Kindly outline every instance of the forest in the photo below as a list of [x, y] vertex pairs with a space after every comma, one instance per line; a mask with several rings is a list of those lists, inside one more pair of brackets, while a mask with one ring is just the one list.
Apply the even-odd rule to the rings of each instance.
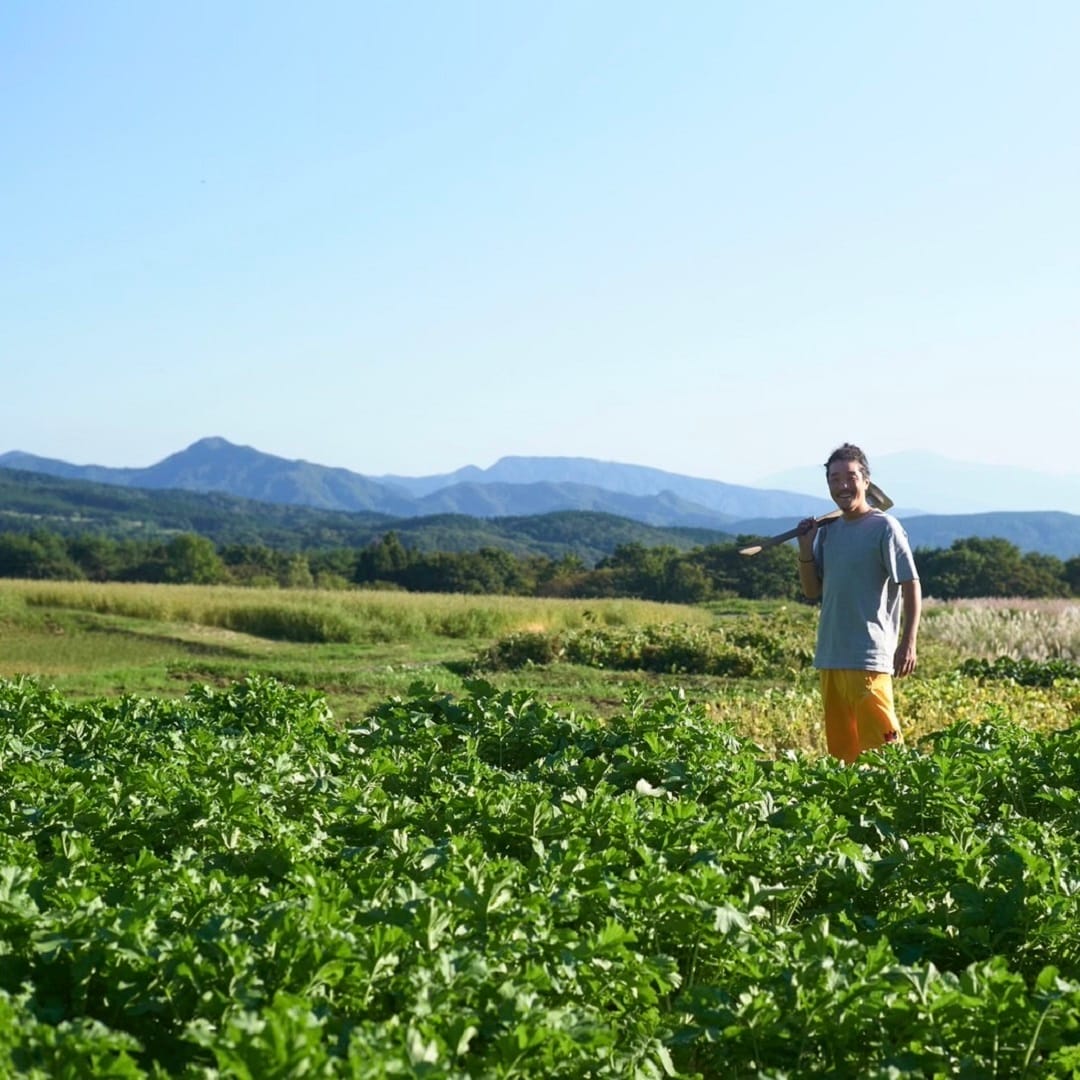
[[[796, 599], [799, 588], [790, 546], [779, 546], [748, 559], [737, 552], [746, 539], [702, 545], [685, 550], [669, 545], [649, 546], [639, 542], [623, 543], [590, 566], [577, 555], [522, 555], [489, 545], [468, 551], [427, 551], [408, 546], [394, 530], [361, 547], [282, 551], [263, 544], [217, 544], [198, 533], [181, 533], [169, 539], [119, 539], [95, 534], [70, 536], [41, 530], [0, 533], [0, 578], [199, 584], [233, 584], [263, 587], [343, 589], [360, 586], [419, 592], [591, 598], [629, 597], [676, 603], [696, 603], [731, 597], [750, 599]], [[1001, 538], [967, 538], [944, 549], [915, 549], [925, 595], [944, 600], [978, 597], [1068, 597], [1080, 595], [1080, 556], [1065, 560], [1039, 553], [1025, 552]]]

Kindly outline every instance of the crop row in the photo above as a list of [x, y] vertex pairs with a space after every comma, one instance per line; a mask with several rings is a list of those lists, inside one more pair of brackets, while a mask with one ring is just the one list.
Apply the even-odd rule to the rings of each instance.
[[352, 730], [336, 724], [320, 697], [252, 678], [221, 690], [195, 686], [182, 701], [135, 698], [79, 705], [25, 680], [0, 685], [0, 1073], [38, 1077], [340, 1077], [979, 1076], [1073, 1076], [1080, 1068], [1080, 733], [1036, 735], [1005, 722], [957, 725], [920, 749], [887, 750], [855, 769], [791, 754], [771, 760], [676, 691], [655, 701], [634, 693], [608, 722], [560, 712], [525, 692], [500, 693], [478, 680], [457, 700], [418, 685], [408, 699], [387, 701]]

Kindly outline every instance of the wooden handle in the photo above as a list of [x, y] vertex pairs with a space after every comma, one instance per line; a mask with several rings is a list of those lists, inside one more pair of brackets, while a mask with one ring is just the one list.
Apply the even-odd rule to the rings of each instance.
[[[780, 544], [794, 538], [799, 535], [799, 527], [797, 526], [782, 533], [766, 539], [758, 544], [739, 549], [741, 555], [750, 556], [758, 554], [762, 550]], [[820, 526], [840, 517], [842, 512], [838, 509], [815, 518], [816, 523]]]
[[[794, 538], [799, 535], [799, 527], [797, 526], [780, 534], [763, 540], [758, 544], [739, 549], [740, 554], [746, 556], [752, 556], [767, 548], [780, 544]], [[868, 482], [867, 489], [867, 501], [873, 507], [882, 511], [886, 511], [892, 508], [893, 502], [874, 482]], [[816, 522], [820, 526], [838, 518], [842, 515], [842, 511], [838, 509], [815, 518]]]

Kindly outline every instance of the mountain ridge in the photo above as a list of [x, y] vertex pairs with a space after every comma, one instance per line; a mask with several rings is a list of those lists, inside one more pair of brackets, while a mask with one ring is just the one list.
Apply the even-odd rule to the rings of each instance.
[[[403, 517], [439, 512], [466, 512], [476, 516], [521, 516], [560, 509], [584, 509], [613, 513], [654, 524], [722, 529], [740, 517], [817, 513], [832, 507], [828, 499], [684, 476], [645, 467], [574, 458], [503, 458], [488, 470], [470, 466], [442, 476], [410, 478], [396, 476], [375, 478], [343, 469], [283, 458], [216, 437], [204, 438], [144, 469], [116, 469], [94, 465], [81, 466], [16, 451], [0, 454], [0, 466], [127, 487], [218, 492], [266, 501], [349, 511], [371, 511]], [[607, 486], [588, 481], [604, 478]]]
[[[796, 519], [788, 516], [735, 520], [724, 530], [673, 526], [664, 528], [612, 514], [585, 510], [554, 511], [543, 514], [480, 518], [458, 513], [438, 513], [400, 518], [368, 511], [352, 512], [257, 501], [227, 494], [133, 488], [0, 467], [0, 532], [52, 531], [67, 535], [103, 534], [121, 538], [165, 538], [180, 532], [196, 532], [220, 544], [258, 544], [286, 550], [365, 546], [392, 529], [409, 545], [426, 550], [471, 551], [483, 546], [501, 547], [516, 554], [577, 555], [589, 562], [612, 552], [618, 544], [670, 545], [680, 549], [731, 542], [736, 536], [770, 536], [789, 529]], [[996, 536], [1016, 545], [1024, 553], [1032, 551], [1065, 559], [1080, 556], [1080, 515], [1038, 511], [961, 515], [925, 515], [901, 520], [915, 548], [948, 548], [955, 540]]]
[[[390, 524], [408, 532], [407, 521], [431, 522], [446, 517], [520, 521], [563, 512], [607, 515], [661, 530], [699, 530], [702, 536], [769, 535], [784, 530], [801, 517], [833, 508], [831, 501], [812, 494], [773, 488], [752, 488], [640, 466], [575, 457], [502, 457], [486, 470], [473, 465], [429, 477], [372, 476], [269, 454], [215, 436], [204, 438], [150, 466], [137, 469], [73, 464], [16, 451], [0, 454], [0, 468], [102, 486], [91, 501], [108, 504], [107, 489], [176, 492], [236, 498], [279, 510], [271, 536], [288, 527], [279, 524], [287, 508], [367, 516], [372, 527]], [[902, 509], [906, 501], [892, 513], [902, 520], [915, 547], [948, 547], [954, 540], [974, 536], [1000, 536], [1021, 548], [1068, 558], [1080, 553], [1079, 517], [1062, 510], [943, 512]], [[913, 485], [903, 483], [893, 455], [883, 455], [874, 465], [874, 476], [884, 481], [891, 496], [903, 500]], [[939, 460], [916, 454], [910, 458], [927, 471], [946, 470]], [[822, 469], [806, 470], [806, 487], [820, 485]], [[202, 511], [186, 508], [179, 518], [197, 521]]]

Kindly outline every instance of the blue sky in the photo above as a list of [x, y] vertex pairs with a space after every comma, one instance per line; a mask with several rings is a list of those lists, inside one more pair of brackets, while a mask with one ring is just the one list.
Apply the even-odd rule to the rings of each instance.
[[206, 435], [369, 474], [432, 474], [513, 454], [586, 456], [745, 483], [813, 462], [847, 439], [878, 455], [922, 448], [960, 460], [1079, 472], [1080, 348], [1080, 5], [1069, 3], [564, 2], [286, 3], [7, 0], [0, 8], [0, 207], [1, 448], [102, 465], [146, 466]]

